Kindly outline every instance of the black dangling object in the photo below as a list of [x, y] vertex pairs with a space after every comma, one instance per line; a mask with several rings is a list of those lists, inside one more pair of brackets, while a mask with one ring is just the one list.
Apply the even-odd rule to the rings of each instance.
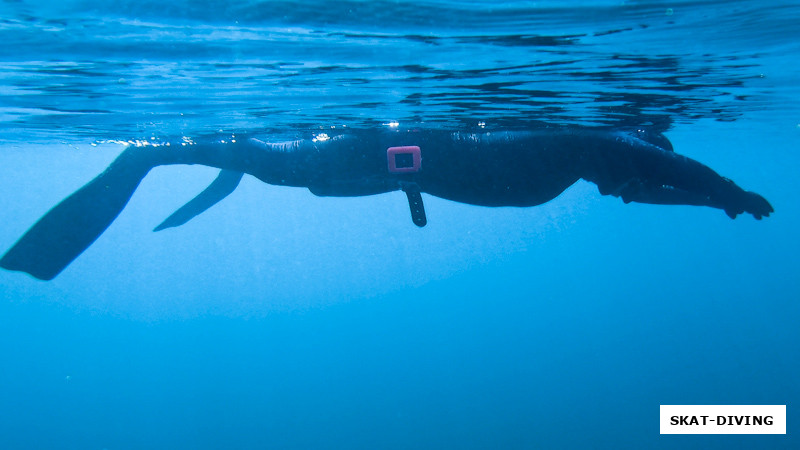
[[419, 188], [416, 184], [404, 184], [403, 189], [407, 197], [410, 209], [413, 223], [419, 227], [423, 227], [427, 224], [427, 220], [423, 202]]

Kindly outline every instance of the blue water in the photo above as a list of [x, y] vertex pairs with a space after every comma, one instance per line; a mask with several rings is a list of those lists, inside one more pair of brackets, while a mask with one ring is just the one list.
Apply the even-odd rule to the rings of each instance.
[[[460, 129], [528, 128], [548, 125], [645, 126], [665, 131], [676, 149], [768, 198], [777, 212], [760, 222], [744, 216], [732, 221], [717, 209], [629, 204], [599, 195], [593, 184], [578, 183], [555, 200], [538, 208], [481, 208], [425, 197], [429, 226], [413, 227], [403, 193], [357, 198], [316, 198], [304, 189], [267, 186], [248, 176], [231, 197], [182, 227], [153, 234], [150, 230], [214, 179], [214, 169], [179, 166], [154, 169], [111, 228], [53, 282], [41, 282], [19, 273], [0, 271], [0, 448], [135, 449], [147, 448], [344, 449], [798, 448], [800, 251], [797, 168], [800, 164], [800, 5], [793, 1], [549, 1], [285, 2], [7, 1], [0, 3], [0, 250], [5, 251], [48, 209], [103, 170], [122, 149], [121, 141], [253, 132], [284, 138], [347, 128], [376, 128], [396, 121], [403, 126]], [[660, 404], [787, 404], [787, 436], [661, 436], [658, 421]]]

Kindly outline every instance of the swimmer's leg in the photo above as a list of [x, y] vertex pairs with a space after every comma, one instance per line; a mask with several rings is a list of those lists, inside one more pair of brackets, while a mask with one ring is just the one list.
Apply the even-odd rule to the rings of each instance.
[[49, 280], [55, 277], [86, 249], [105, 231], [121, 212], [142, 180], [152, 168], [163, 165], [178, 164], [197, 164], [223, 169], [223, 174], [196, 200], [189, 203], [160, 227], [173, 226], [198, 214], [229, 194], [237, 185], [242, 173], [248, 173], [270, 184], [307, 186], [308, 172], [314, 170], [309, 154], [313, 154], [313, 146], [302, 142], [272, 145], [251, 139], [232, 143], [208, 143], [187, 145], [127, 147], [104, 172], [54, 207], [23, 235], [19, 240], [0, 260], [0, 267], [10, 270], [24, 271], [41, 280]]

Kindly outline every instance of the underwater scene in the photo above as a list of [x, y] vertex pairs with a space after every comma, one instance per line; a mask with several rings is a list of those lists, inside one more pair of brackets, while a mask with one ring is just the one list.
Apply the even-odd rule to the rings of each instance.
[[[800, 356], [800, 200], [800, 2], [787, 0], [603, 1], [378, 0], [212, 1], [3, 0], [0, 8], [0, 448], [15, 449], [797, 449]], [[785, 434], [663, 434], [660, 405], [786, 405]]]

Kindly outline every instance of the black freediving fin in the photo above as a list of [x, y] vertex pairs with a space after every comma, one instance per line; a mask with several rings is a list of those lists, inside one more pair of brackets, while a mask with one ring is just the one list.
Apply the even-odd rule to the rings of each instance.
[[54, 207], [24, 234], [19, 240], [0, 260], [0, 267], [5, 269], [26, 272], [41, 280], [51, 280], [97, 239], [119, 214], [130, 199], [140, 182], [151, 168], [131, 150], [126, 150], [102, 173]]
[[410, 209], [413, 223], [419, 227], [423, 227], [427, 224], [427, 220], [423, 202], [419, 186], [414, 183], [404, 183], [402, 189], [406, 194]]
[[155, 228], [153, 231], [159, 231], [167, 228], [176, 227], [184, 224], [193, 218], [202, 213], [229, 195], [235, 190], [243, 176], [243, 173], [229, 170], [222, 170], [214, 181], [203, 191], [176, 211]]

